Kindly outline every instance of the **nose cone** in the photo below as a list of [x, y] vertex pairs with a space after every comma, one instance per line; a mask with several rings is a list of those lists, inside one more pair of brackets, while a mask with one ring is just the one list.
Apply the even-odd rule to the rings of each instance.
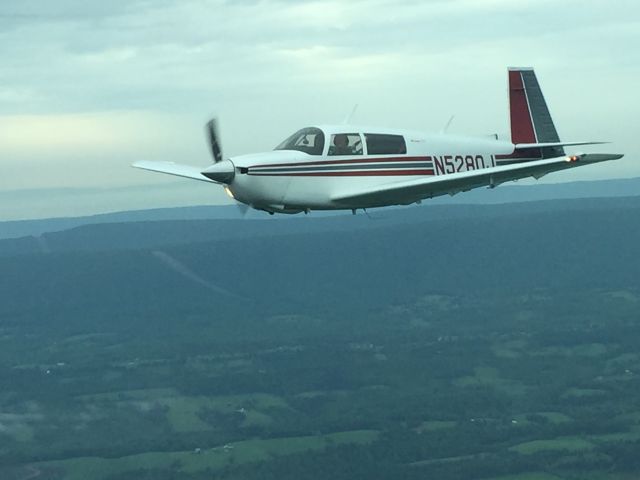
[[212, 165], [200, 173], [208, 178], [216, 182], [225, 184], [229, 184], [232, 182], [235, 175], [235, 168], [233, 163], [229, 160], [223, 160]]

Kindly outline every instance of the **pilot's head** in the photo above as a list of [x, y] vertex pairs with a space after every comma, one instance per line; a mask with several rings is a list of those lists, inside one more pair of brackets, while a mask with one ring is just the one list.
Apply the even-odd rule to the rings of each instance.
[[344, 147], [348, 146], [348, 140], [347, 135], [343, 134], [339, 134], [334, 136], [334, 145], [337, 147]]

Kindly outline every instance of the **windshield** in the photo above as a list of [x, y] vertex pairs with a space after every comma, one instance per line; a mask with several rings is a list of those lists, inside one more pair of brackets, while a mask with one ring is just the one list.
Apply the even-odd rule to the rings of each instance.
[[300, 130], [288, 138], [274, 149], [277, 150], [297, 150], [312, 155], [322, 155], [324, 147], [324, 133], [320, 129], [311, 127]]

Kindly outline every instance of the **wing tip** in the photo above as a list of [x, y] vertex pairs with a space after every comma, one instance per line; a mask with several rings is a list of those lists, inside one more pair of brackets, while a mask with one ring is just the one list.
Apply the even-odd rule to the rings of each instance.
[[590, 153], [588, 154], [583, 154], [583, 158], [588, 162], [590, 161], [595, 163], [598, 162], [614, 160], [618, 160], [624, 157], [626, 154], [619, 154], [597, 153]]

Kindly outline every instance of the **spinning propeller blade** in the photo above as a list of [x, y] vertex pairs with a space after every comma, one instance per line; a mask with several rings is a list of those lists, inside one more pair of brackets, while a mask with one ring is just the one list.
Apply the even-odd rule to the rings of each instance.
[[236, 201], [236, 205], [238, 209], [243, 217], [246, 216], [247, 213], [250, 207], [249, 206], [249, 205]]
[[217, 124], [218, 124], [216, 117], [207, 123], [206, 128], [208, 138], [211, 151], [213, 157], [214, 163], [220, 162], [223, 158], [223, 154], [220, 141], [219, 140], [218, 128]]

